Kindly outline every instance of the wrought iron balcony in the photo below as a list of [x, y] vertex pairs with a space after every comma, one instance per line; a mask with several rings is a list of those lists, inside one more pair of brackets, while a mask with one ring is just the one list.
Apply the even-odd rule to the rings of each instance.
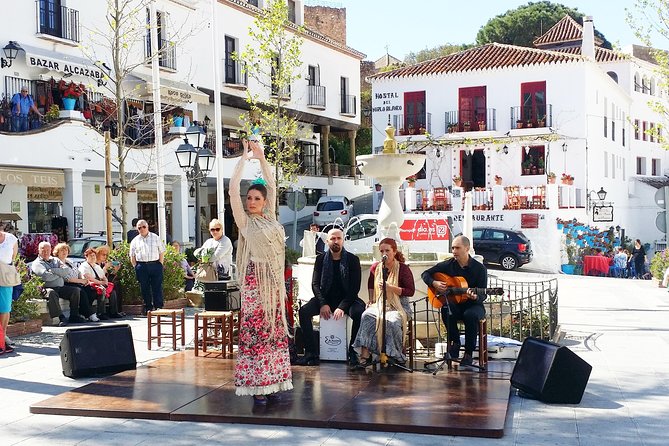
[[230, 85], [244, 86], [248, 86], [248, 75], [243, 62], [235, 60], [229, 57], [225, 59], [224, 66], [224, 83]]
[[510, 128], [541, 128], [553, 126], [552, 113], [552, 104], [547, 105], [527, 106], [521, 106], [511, 107], [510, 119]]
[[400, 114], [392, 116], [392, 124], [395, 129], [395, 135], [420, 135], [428, 133], [431, 133], [431, 113], [426, 113], [421, 115], [406, 115]]
[[356, 95], [347, 95], [341, 94], [341, 100], [340, 113], [346, 115], [350, 115], [355, 116], [357, 113]]
[[314, 108], [325, 109], [326, 107], [326, 87], [321, 85], [307, 85], [308, 93], [308, 101], [307, 105]]
[[481, 131], [486, 131], [497, 130], [496, 121], [496, 109], [492, 108], [476, 108], [472, 109], [462, 109], [445, 112], [445, 128], [448, 133], [458, 132]]
[[[159, 39], [158, 46], [160, 48], [158, 56], [159, 60], [159, 67], [165, 68], [176, 71], [177, 70], [176, 57], [176, 43], [166, 40]], [[146, 35], [145, 58], [148, 64], [152, 64], [150, 59], [152, 55], [150, 33]]]
[[63, 6], [58, 6], [55, 2], [51, 2], [43, 0], [36, 0], [37, 20], [37, 33], [44, 34], [76, 42], [80, 42], [80, 34], [79, 11]]

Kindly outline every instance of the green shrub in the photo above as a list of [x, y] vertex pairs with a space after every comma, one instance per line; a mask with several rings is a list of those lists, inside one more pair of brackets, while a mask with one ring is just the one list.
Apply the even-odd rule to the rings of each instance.
[[[120, 267], [116, 276], [120, 286], [124, 304], [139, 304], [143, 303], [139, 284], [136, 278], [135, 271], [131, 263], [129, 255], [129, 243], [123, 242], [114, 248], [109, 255], [109, 259], [119, 261]], [[163, 293], [165, 300], [172, 300], [178, 298], [183, 297], [183, 288], [185, 283], [183, 270], [181, 267], [181, 261], [185, 255], [176, 252], [172, 246], [168, 244], [164, 258]]]
[[18, 257], [16, 264], [17, 269], [21, 277], [23, 289], [19, 299], [12, 303], [12, 310], [10, 314], [10, 323], [20, 322], [33, 319], [39, 319], [40, 315], [37, 303], [30, 300], [42, 298], [41, 288], [44, 282], [38, 277], [29, 275], [27, 266], [23, 258]]
[[653, 277], [659, 280], [663, 280], [665, 271], [669, 266], [669, 248], [665, 249], [665, 250], [655, 253], [650, 263], [650, 271]]

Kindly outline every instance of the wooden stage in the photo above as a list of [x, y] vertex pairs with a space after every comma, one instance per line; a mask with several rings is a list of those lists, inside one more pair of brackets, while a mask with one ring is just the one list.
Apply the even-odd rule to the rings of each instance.
[[470, 370], [442, 371], [435, 376], [422, 372], [408, 373], [395, 368], [379, 373], [368, 371], [350, 371], [344, 363], [322, 363], [317, 367], [293, 367], [294, 391], [282, 393], [278, 400], [270, 401], [267, 406], [254, 405], [251, 397], [236, 397], [233, 379], [234, 360], [211, 357], [195, 357], [190, 349], [156, 361], [135, 370], [120, 373], [32, 405], [30, 413], [81, 416], [152, 419], [183, 421], [241, 423], [451, 435], [499, 438], [503, 436], [510, 391], [510, 375], [514, 362], [490, 361], [488, 372], [480, 373]]

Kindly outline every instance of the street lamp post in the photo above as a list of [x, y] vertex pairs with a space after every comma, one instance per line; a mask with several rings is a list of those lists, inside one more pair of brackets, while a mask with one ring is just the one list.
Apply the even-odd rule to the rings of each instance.
[[175, 153], [179, 165], [185, 172], [188, 180], [191, 184], [191, 190], [194, 190], [195, 204], [195, 245], [200, 246], [202, 242], [199, 225], [200, 211], [200, 181], [206, 178], [213, 168], [215, 156], [208, 148], [203, 147], [205, 141], [206, 135], [202, 128], [195, 123], [186, 130], [184, 143], [179, 146]]
[[593, 208], [595, 204], [593, 202], [591, 196], [594, 192], [595, 193], [600, 202], [603, 203], [607, 195], [607, 192], [602, 188], [604, 187], [600, 187], [600, 190], [596, 192], [593, 190], [588, 191], [587, 196], [587, 200], [586, 211], [590, 210], [590, 208]]

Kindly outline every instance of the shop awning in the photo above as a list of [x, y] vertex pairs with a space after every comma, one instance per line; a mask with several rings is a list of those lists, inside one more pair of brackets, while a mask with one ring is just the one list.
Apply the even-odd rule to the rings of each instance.
[[[178, 82], [160, 78], [161, 87], [160, 92], [161, 101], [168, 104], [175, 105], [184, 105], [190, 103], [209, 104], [209, 96], [188, 84], [184, 82]], [[153, 90], [153, 85], [151, 76], [138, 73], [134, 73], [126, 78], [126, 82], [133, 82], [137, 83], [137, 93], [132, 95], [144, 100], [152, 100]]]
[[23, 219], [18, 215], [19, 214], [14, 213], [0, 213], [0, 221], [19, 221]]
[[84, 58], [30, 46], [31, 45], [20, 44], [25, 51], [26, 63], [29, 67], [43, 68], [47, 70], [63, 73], [67, 75], [73, 75], [95, 79], [102, 79], [104, 74], [102, 70], [89, 60]]

